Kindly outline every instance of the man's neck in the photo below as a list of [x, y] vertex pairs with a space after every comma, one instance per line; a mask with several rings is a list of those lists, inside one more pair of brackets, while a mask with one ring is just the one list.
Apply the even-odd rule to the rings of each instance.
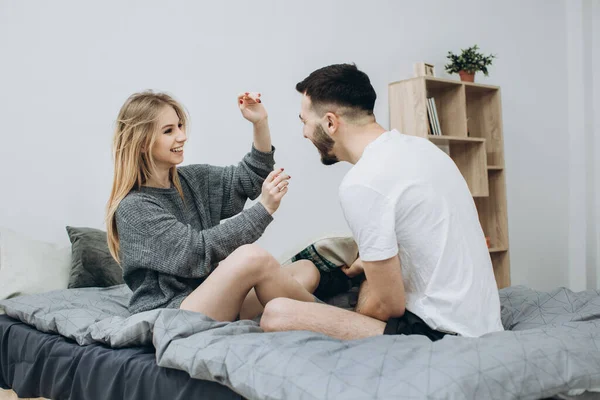
[[340, 144], [340, 160], [349, 162], [352, 164], [356, 164], [361, 158], [366, 147], [387, 131], [375, 121], [367, 125], [355, 126], [349, 126], [344, 139]]

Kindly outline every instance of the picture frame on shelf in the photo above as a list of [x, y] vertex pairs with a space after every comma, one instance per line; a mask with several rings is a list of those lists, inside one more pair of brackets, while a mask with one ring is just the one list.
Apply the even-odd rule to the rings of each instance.
[[433, 64], [431, 64], [423, 62], [419, 62], [414, 64], [414, 71], [415, 77], [426, 76], [436, 77], [435, 76], [435, 68]]

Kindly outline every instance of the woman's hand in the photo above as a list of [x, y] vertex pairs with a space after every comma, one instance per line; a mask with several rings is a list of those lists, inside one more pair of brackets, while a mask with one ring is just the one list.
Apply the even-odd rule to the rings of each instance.
[[238, 105], [244, 118], [253, 123], [253, 144], [256, 149], [262, 152], [272, 152], [272, 146], [268, 121], [268, 114], [261, 101], [261, 94], [256, 92], [245, 92], [238, 95]]
[[267, 177], [263, 183], [260, 201], [267, 211], [272, 215], [279, 207], [282, 198], [287, 193], [290, 176], [284, 173], [283, 172], [283, 168], [279, 168], [279, 169], [272, 171]]
[[258, 124], [259, 123], [267, 120], [268, 115], [266, 110], [262, 103], [260, 98], [262, 94], [255, 92], [247, 92], [238, 94], [238, 105], [243, 116], [246, 119], [254, 124]]

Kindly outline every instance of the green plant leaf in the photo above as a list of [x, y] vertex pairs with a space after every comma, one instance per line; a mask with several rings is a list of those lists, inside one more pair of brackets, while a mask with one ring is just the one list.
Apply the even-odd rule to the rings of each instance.
[[476, 44], [466, 49], [461, 49], [461, 53], [458, 56], [449, 50], [447, 57], [450, 62], [444, 66], [446, 71], [451, 74], [453, 73], [457, 73], [462, 70], [466, 71], [470, 73], [474, 73], [478, 71], [482, 71], [488, 77], [488, 66], [492, 65], [492, 61], [497, 55], [491, 54], [487, 56], [479, 52], [479, 46]]

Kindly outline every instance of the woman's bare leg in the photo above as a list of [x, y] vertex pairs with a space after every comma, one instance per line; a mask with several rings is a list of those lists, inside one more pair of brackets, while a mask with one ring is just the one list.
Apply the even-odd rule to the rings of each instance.
[[[313, 293], [316, 289], [319, 283], [320, 278], [320, 274], [314, 263], [308, 260], [301, 260], [282, 267], [282, 271], [283, 271], [289, 274], [305, 288], [309, 293]], [[264, 307], [259, 301], [253, 288], [248, 294], [242, 305], [239, 315], [240, 315], [240, 319], [251, 319], [257, 316], [263, 311]]]
[[314, 298], [304, 287], [289, 274], [283, 271], [276, 259], [263, 249], [255, 245], [246, 245], [239, 248], [223, 261], [219, 265], [197, 289], [184, 299], [180, 307], [181, 309], [199, 312], [219, 321], [232, 321], [236, 318], [249, 291], [254, 288], [259, 301], [263, 306], [272, 299], [280, 297], [289, 298], [301, 301], [313, 302]]

